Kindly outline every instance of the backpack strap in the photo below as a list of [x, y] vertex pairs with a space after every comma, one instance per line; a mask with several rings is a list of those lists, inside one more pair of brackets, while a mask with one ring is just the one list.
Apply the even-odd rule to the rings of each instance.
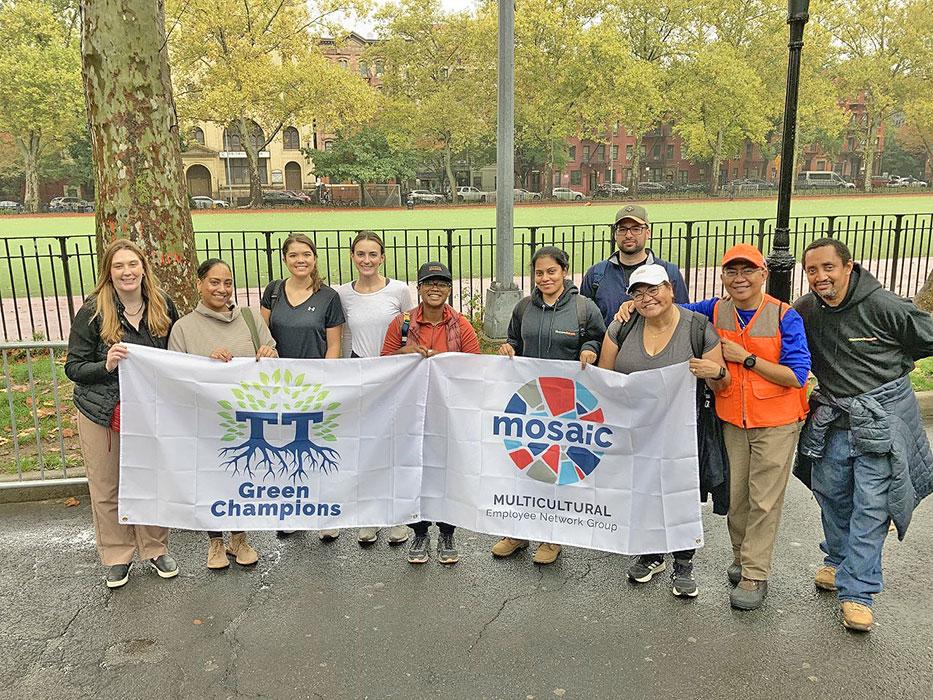
[[606, 266], [611, 263], [607, 260], [602, 260], [591, 268], [592, 275], [590, 281], [590, 286], [592, 290], [592, 299], [595, 301], [602, 278], [604, 277]]
[[531, 296], [526, 296], [521, 299], [516, 306], [515, 310], [519, 318], [523, 318], [531, 301]]
[[578, 341], [578, 351], [582, 346], [585, 335], [588, 315], [587, 300], [588, 299], [579, 294], [575, 296], [576, 302], [577, 319], [578, 329], [577, 333]]
[[403, 315], [402, 323], [400, 328], [401, 338], [401, 347], [405, 347], [407, 344], [411, 321], [411, 315], [410, 311], [405, 311]]
[[621, 347], [627, 337], [633, 329], [638, 319], [638, 314], [632, 314], [628, 321], [621, 323], [614, 339], [613, 339], [617, 346], [621, 349]]
[[241, 315], [249, 329], [255, 353], [259, 351], [260, 344], [256, 322], [251, 309], [248, 307], [241, 307]]
[[702, 358], [704, 350], [705, 338], [705, 332], [708, 321], [706, 317], [699, 314], [693, 313], [690, 325], [690, 335], [692, 351], [695, 358]]
[[281, 295], [284, 284], [284, 279], [279, 279], [272, 282], [271, 298], [270, 305], [270, 314], [275, 307]]

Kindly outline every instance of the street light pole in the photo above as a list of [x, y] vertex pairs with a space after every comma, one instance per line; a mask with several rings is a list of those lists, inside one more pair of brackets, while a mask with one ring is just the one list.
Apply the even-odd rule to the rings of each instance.
[[514, 282], [513, 184], [514, 180], [514, 0], [498, 0], [498, 77], [497, 128], [496, 244], [494, 279], [487, 293], [484, 309], [484, 334], [491, 339], [505, 339], [511, 312], [523, 295]]
[[789, 221], [794, 160], [801, 50], [803, 46], [804, 27], [808, 20], [809, 0], [788, 0], [788, 23], [790, 27], [789, 53], [785, 102], [775, 235], [772, 250], [767, 260], [769, 270], [768, 293], [782, 301], [790, 301], [791, 283], [795, 260], [790, 251]]

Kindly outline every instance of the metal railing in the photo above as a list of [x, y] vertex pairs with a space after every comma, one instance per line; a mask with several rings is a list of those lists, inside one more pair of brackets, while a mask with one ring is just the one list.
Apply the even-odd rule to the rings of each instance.
[[[0, 338], [8, 340], [65, 339], [76, 310], [95, 283], [97, 262], [94, 236], [13, 237], [0, 239]], [[889, 289], [907, 297], [915, 295], [931, 270], [933, 213], [798, 217], [791, 220], [791, 247], [797, 258], [808, 243], [821, 236], [835, 237], [849, 245], [857, 259]], [[495, 232], [493, 228], [451, 228], [377, 229], [386, 242], [385, 275], [413, 284], [418, 266], [429, 259], [441, 260], [449, 266], [455, 279], [453, 303], [462, 312], [480, 312], [493, 272]], [[702, 299], [721, 292], [717, 264], [724, 250], [735, 243], [750, 243], [767, 253], [772, 246], [774, 218], [654, 222], [649, 245], [656, 255], [680, 265], [692, 299]], [[264, 285], [285, 273], [279, 249], [282, 241], [292, 230], [201, 232], [195, 235], [198, 257], [222, 257], [233, 267], [239, 303], [257, 307]], [[585, 270], [612, 252], [614, 243], [608, 224], [588, 225], [517, 227], [514, 238], [517, 282], [527, 292], [531, 283], [528, 267], [533, 250], [542, 245], [558, 245], [570, 255], [572, 277], [579, 282]], [[354, 278], [348, 248], [357, 230], [302, 230], [317, 243], [320, 271], [329, 284], [338, 285]], [[797, 270], [794, 281], [794, 296], [804, 293], [806, 283]]]

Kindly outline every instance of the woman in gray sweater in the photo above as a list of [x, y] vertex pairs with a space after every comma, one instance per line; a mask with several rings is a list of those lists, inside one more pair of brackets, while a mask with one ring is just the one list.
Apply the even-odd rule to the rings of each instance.
[[[173, 327], [168, 344], [168, 350], [208, 357], [225, 362], [235, 357], [277, 357], [276, 344], [262, 318], [247, 307], [242, 309], [233, 303], [233, 276], [230, 267], [220, 259], [208, 259], [199, 266], [197, 272], [197, 286], [201, 299], [195, 310], [181, 318]], [[237, 563], [244, 566], [256, 564], [259, 555], [248, 543], [244, 532], [232, 532], [229, 546], [225, 547], [222, 532], [208, 532], [210, 538], [207, 566], [212, 569], [222, 569], [229, 566], [228, 555], [234, 556]], [[244, 314], [249, 314], [256, 329], [258, 342], [254, 342], [252, 330]]]

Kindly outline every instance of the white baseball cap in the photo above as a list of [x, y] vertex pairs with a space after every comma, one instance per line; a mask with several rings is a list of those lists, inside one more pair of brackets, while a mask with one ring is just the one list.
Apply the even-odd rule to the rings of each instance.
[[663, 266], [656, 264], [649, 264], [639, 267], [634, 271], [629, 279], [627, 293], [631, 294], [633, 288], [639, 284], [656, 285], [670, 281], [666, 270]]

